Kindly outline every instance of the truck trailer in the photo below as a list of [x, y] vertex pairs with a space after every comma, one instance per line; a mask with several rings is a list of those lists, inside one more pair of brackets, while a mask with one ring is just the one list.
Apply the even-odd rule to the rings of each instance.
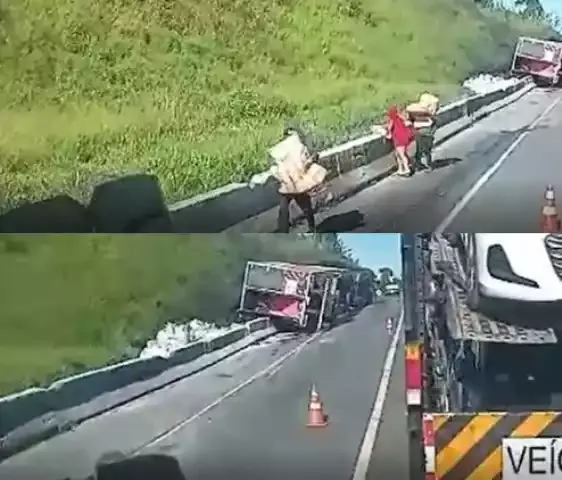
[[[490, 317], [469, 308], [467, 304], [467, 286], [458, 252], [445, 237], [431, 234], [402, 234], [402, 248], [404, 288], [405, 368], [405, 392], [408, 419], [410, 479], [472, 479], [476, 480], [532, 478], [539, 470], [548, 473], [548, 478], [562, 478], [562, 406], [557, 399], [562, 391], [562, 355], [558, 342], [559, 332], [557, 328], [528, 328], [510, 321], [511, 311], [503, 316]], [[544, 462], [530, 458], [531, 453]]]
[[279, 331], [305, 331], [311, 333], [319, 330], [325, 325], [332, 325], [340, 315], [349, 311], [355, 283], [353, 273], [346, 269], [319, 265], [306, 265], [278, 262], [261, 262], [249, 261], [246, 265], [239, 308], [239, 312], [243, 315], [267, 316]]

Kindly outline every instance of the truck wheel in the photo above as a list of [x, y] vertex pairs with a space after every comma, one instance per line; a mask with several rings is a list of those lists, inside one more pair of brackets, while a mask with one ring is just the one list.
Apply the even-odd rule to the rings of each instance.
[[275, 329], [275, 330], [281, 333], [293, 333], [297, 330], [293, 323], [284, 318], [275, 317], [270, 319], [271, 324]]
[[311, 334], [316, 333], [319, 322], [319, 316], [316, 314], [309, 314], [311, 315], [307, 315], [307, 320], [305, 328], [305, 332], [309, 334]]

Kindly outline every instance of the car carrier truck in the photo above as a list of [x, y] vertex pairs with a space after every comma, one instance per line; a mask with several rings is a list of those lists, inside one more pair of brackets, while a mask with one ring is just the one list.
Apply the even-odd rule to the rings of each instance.
[[560, 73], [562, 57], [562, 42], [549, 41], [536, 38], [526, 37], [520, 37], [517, 43], [512, 60], [511, 69], [511, 74], [515, 76], [525, 76], [530, 75], [537, 84], [558, 85], [560, 78]]
[[267, 316], [278, 330], [283, 331], [300, 330], [312, 333], [319, 330], [325, 325], [333, 324], [338, 316], [351, 310], [354, 297], [356, 278], [353, 272], [347, 269], [318, 265], [305, 265], [277, 262], [260, 262], [250, 261], [246, 264], [239, 309], [239, 313], [245, 316], [249, 315]]
[[558, 390], [562, 391], [562, 363], [557, 328], [526, 328], [510, 322], [508, 318], [490, 318], [468, 308], [466, 304], [466, 285], [457, 250], [442, 236], [405, 233], [402, 238], [405, 344], [405, 385], [409, 435], [410, 478], [415, 479], [465, 480], [562, 478], [562, 410]]

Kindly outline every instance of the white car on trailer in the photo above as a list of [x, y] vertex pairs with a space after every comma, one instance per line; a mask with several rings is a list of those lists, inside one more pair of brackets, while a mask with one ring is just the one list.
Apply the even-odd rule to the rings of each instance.
[[537, 233], [515, 234], [472, 233], [447, 235], [453, 244], [459, 250], [465, 273], [467, 288], [467, 302], [470, 309], [478, 311], [484, 299], [508, 300], [516, 302], [550, 304], [562, 303], [562, 234], [545, 234]]

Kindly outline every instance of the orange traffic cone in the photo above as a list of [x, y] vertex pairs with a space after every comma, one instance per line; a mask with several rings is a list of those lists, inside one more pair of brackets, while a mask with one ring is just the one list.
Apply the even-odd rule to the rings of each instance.
[[308, 417], [306, 426], [309, 428], [317, 428], [326, 427], [328, 424], [328, 416], [324, 412], [322, 403], [314, 385], [313, 385], [310, 392], [308, 408]]
[[541, 229], [542, 233], [558, 233], [561, 229], [561, 221], [558, 215], [555, 200], [555, 193], [552, 185], [548, 185], [545, 192], [545, 204], [543, 207], [541, 217]]

